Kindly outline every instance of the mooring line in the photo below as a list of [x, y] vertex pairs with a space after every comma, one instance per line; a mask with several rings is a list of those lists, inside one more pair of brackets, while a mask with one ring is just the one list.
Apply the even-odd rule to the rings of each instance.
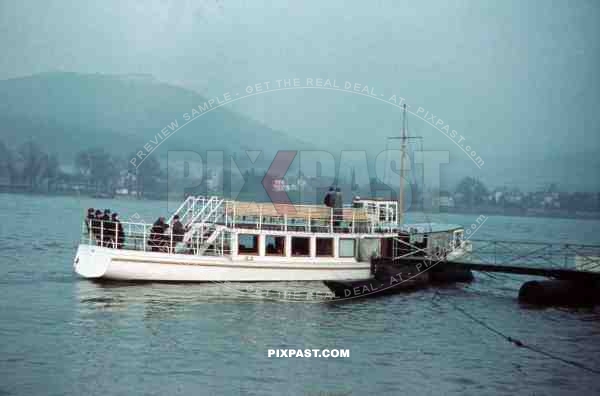
[[[579, 362], [564, 358], [555, 354], [546, 351], [534, 345], [529, 345], [518, 339], [509, 336], [487, 324], [482, 320], [477, 318], [470, 314], [465, 310], [449, 301], [445, 301], [466, 317], [493, 333], [503, 338], [517, 347], [524, 348], [542, 355], [548, 358], [559, 361], [568, 365], [570, 365], [595, 374], [600, 374], [600, 370], [587, 366]], [[435, 291], [434, 297], [440, 297], [439, 291]], [[432, 298], [432, 303], [440, 305]]]

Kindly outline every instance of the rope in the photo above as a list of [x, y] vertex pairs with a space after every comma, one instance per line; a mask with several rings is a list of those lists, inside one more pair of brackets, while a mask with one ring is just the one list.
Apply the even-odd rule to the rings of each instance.
[[[505, 340], [518, 347], [526, 349], [546, 357], [589, 372], [595, 374], [600, 374], [600, 370], [587, 366], [579, 362], [564, 358], [555, 354], [546, 351], [534, 345], [529, 345], [518, 339], [509, 336], [487, 324], [482, 320], [475, 317], [460, 307], [446, 300], [453, 308], [461, 313], [466, 317], [493, 333], [505, 339]], [[440, 297], [436, 290], [434, 297]], [[436, 305], [436, 303], [432, 298], [432, 303]]]

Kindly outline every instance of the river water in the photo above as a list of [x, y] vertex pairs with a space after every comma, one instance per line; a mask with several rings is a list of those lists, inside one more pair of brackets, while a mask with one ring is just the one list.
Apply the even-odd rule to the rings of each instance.
[[[166, 203], [0, 194], [0, 395], [165, 395], [242, 394], [247, 395], [280, 394], [334, 395], [387, 393], [392, 394], [588, 394], [600, 392], [600, 375], [514, 345], [463, 314], [462, 309], [487, 326], [557, 356], [600, 371], [600, 309], [534, 309], [520, 306], [516, 299], [523, 277], [476, 275], [475, 283], [343, 303], [306, 303], [265, 300], [243, 297], [228, 288], [213, 284], [97, 284], [78, 278], [71, 268], [85, 208], [91, 207], [111, 208], [125, 219], [139, 216], [148, 222], [166, 211]], [[477, 232], [477, 239], [503, 239], [576, 242], [600, 245], [600, 225], [598, 221], [490, 216]], [[350, 358], [268, 358], [267, 350], [283, 348], [306, 349], [350, 349]], [[438, 215], [431, 219], [470, 226], [477, 220], [475, 215]], [[320, 282], [271, 286], [321, 290]]]

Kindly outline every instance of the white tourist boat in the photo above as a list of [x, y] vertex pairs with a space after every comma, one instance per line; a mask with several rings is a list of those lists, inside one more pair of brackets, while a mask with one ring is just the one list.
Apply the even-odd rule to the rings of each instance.
[[[85, 278], [135, 281], [196, 282], [219, 281], [308, 281], [362, 279], [371, 276], [371, 258], [376, 257], [391, 257], [400, 247], [399, 233], [411, 234], [411, 241], [429, 256], [444, 255], [451, 258], [462, 254], [469, 246], [463, 239], [464, 232], [462, 226], [427, 224], [401, 225], [398, 220], [398, 201], [364, 199], [353, 202], [352, 206], [337, 210], [321, 205], [278, 205], [270, 203], [250, 203], [227, 200], [217, 197], [188, 197], [173, 215], [169, 221], [177, 214], [188, 230], [181, 242], [175, 243], [172, 233], [164, 234], [162, 247], [152, 247], [155, 236], [151, 236], [151, 224], [123, 222], [124, 240], [119, 240], [118, 231], [100, 221], [94, 231], [84, 222], [82, 236], [74, 262], [75, 272]], [[419, 241], [426, 241], [425, 246], [419, 245]]]
[[[403, 182], [400, 182], [399, 201], [355, 198], [350, 207], [335, 209], [322, 205], [302, 205], [240, 202], [216, 197], [188, 197], [171, 217], [178, 215], [187, 230], [181, 242], [169, 234], [163, 236], [161, 248], [151, 246], [156, 239], [151, 230], [152, 224], [122, 222], [124, 234], [119, 240], [118, 230], [100, 222], [95, 225], [84, 224], [82, 241], [78, 248], [74, 263], [75, 271], [84, 278], [139, 281], [205, 282], [210, 281], [313, 281], [365, 279], [371, 276], [371, 260], [378, 257], [391, 258], [403, 258], [409, 244], [411, 253], [425, 259], [443, 260], [456, 258], [470, 248], [468, 241], [463, 241], [464, 230], [461, 226], [429, 224], [403, 224], [402, 217]], [[401, 137], [401, 177], [403, 173], [407, 141], [406, 110], [404, 106]]]

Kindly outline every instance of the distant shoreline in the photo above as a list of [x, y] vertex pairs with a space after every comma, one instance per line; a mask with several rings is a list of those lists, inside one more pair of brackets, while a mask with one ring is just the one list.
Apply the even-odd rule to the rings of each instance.
[[[406, 213], [449, 214], [488, 215], [497, 216], [518, 217], [555, 218], [585, 220], [600, 220], [600, 212], [569, 212], [565, 210], [524, 209], [516, 208], [510, 208], [506, 209], [491, 207], [476, 207], [474, 208], [444, 208], [434, 212], [426, 212], [422, 210], [416, 211], [409, 211]], [[0, 188], [0, 194], [10, 194], [54, 197], [54, 196], [77, 197], [102, 200], [108, 199], [134, 201], [136, 200], [145, 201], [168, 201], [169, 199], [165, 197], [160, 197], [150, 195], [139, 199], [135, 197], [117, 195], [112, 197], [108, 196], [104, 197], [95, 197], [92, 195], [83, 193], [79, 194], [71, 192], [63, 192], [59, 191], [50, 193], [38, 191], [32, 191], [24, 188], [12, 189]], [[183, 196], [179, 198], [183, 201]]]
[[522, 217], [553, 218], [575, 219], [584, 220], [600, 220], [600, 212], [571, 212], [564, 210], [551, 210], [530, 208], [526, 209], [514, 208], [508, 208], [508, 209], [488, 207], [476, 208], [451, 208], [440, 210], [440, 213], [458, 214], [497, 215], [503, 216]]

